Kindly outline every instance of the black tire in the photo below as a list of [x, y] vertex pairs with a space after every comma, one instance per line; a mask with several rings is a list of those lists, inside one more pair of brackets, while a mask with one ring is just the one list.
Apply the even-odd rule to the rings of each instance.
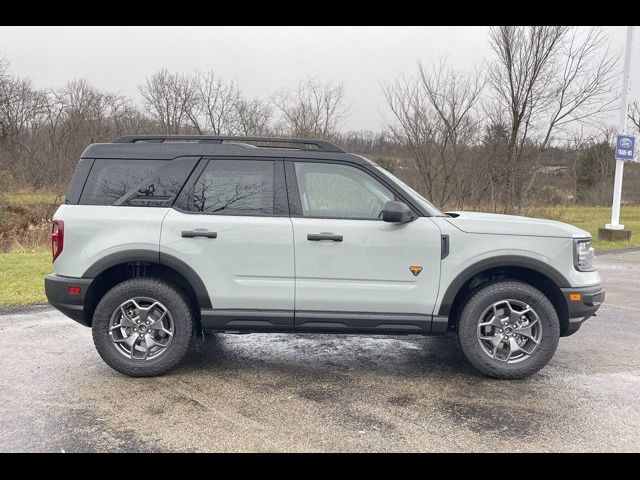
[[[547, 297], [540, 291], [530, 285], [523, 282], [511, 280], [498, 280], [482, 287], [471, 295], [464, 306], [458, 323], [458, 341], [465, 356], [472, 365], [483, 374], [494, 378], [505, 379], [522, 379], [535, 373], [545, 366], [554, 354], [556, 350], [560, 334], [559, 318], [555, 309]], [[542, 335], [539, 343], [531, 355], [516, 363], [509, 363], [493, 358], [482, 349], [478, 336], [478, 325], [485, 310], [495, 303], [507, 299], [511, 299], [525, 303], [531, 306], [537, 313], [542, 327]]]
[[[191, 345], [194, 333], [194, 315], [185, 296], [177, 289], [164, 281], [153, 278], [142, 277], [127, 280], [115, 286], [104, 295], [98, 304], [93, 316], [92, 331], [94, 344], [99, 354], [108, 365], [120, 373], [134, 377], [144, 377], [162, 375], [177, 365], [183, 358]], [[174, 333], [171, 342], [163, 353], [156, 358], [150, 358], [146, 360], [126, 358], [116, 347], [109, 336], [109, 323], [112, 315], [118, 307], [132, 297], [149, 297], [162, 303], [171, 313], [173, 319]]]

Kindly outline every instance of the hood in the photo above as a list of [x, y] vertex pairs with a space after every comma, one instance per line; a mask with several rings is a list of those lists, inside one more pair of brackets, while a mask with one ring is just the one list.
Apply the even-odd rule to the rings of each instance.
[[550, 237], [577, 238], [591, 237], [590, 233], [569, 224], [551, 220], [525, 217], [521, 216], [487, 213], [458, 211], [456, 212], [447, 212], [448, 216], [447, 221], [461, 230], [468, 233], [495, 234], [520, 235]]

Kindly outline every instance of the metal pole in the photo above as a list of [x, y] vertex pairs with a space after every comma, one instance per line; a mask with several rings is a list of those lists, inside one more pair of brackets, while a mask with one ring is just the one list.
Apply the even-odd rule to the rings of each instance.
[[[623, 86], [622, 90], [619, 121], [618, 128], [618, 134], [627, 134], [627, 120], [630, 65], [634, 27], [627, 25], [626, 47], [624, 61]], [[624, 225], [619, 225], [621, 198], [622, 183], [623, 177], [624, 161], [616, 160], [614, 186], [612, 208], [611, 223], [605, 226], [606, 229], [615, 230], [620, 230], [624, 229]]]

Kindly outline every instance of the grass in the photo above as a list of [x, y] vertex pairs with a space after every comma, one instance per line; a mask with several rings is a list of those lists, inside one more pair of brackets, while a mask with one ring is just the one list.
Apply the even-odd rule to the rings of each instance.
[[598, 228], [610, 223], [611, 215], [611, 207], [596, 207], [568, 206], [566, 207], [553, 207], [541, 209], [534, 209], [526, 213], [529, 216], [552, 219], [572, 224], [591, 233], [594, 240], [593, 244], [596, 251], [603, 251], [622, 248], [636, 247], [640, 247], [640, 206], [623, 206], [621, 209], [620, 223], [633, 232], [630, 241], [621, 241], [611, 242], [598, 240]]
[[47, 274], [52, 272], [51, 253], [47, 248], [42, 247], [32, 250], [19, 250], [8, 253], [0, 253], [0, 308], [5, 307], [27, 305], [31, 304], [46, 303], [46, 297], [44, 293], [43, 277]]
[[[43, 284], [43, 276], [52, 271], [51, 254], [47, 245], [42, 245], [43, 240], [39, 236], [30, 241], [30, 237], [26, 236], [20, 241], [16, 241], [12, 250], [7, 253], [0, 253], [0, 307], [19, 306], [46, 302]], [[597, 229], [610, 221], [610, 207], [588, 207], [570, 206], [533, 209], [526, 212], [526, 215], [541, 218], [546, 218], [570, 223], [590, 232], [594, 239], [594, 245], [597, 250], [602, 251], [619, 248], [640, 247], [640, 206], [624, 206], [621, 211], [621, 223], [633, 231], [632, 238], [630, 242], [604, 242], [597, 240]], [[7, 202], [25, 204], [38, 204], [55, 199], [55, 194], [9, 194], [4, 196]], [[44, 236], [48, 238], [48, 226]]]
[[64, 197], [64, 195], [46, 192], [44, 193], [5, 193], [3, 196], [4, 200], [9, 204], [16, 205], [26, 205], [49, 204], [62, 204]]

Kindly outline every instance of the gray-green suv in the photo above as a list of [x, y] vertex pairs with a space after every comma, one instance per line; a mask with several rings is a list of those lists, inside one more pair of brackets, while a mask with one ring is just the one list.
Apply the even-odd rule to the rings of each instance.
[[500, 378], [521, 378], [540, 370], [554, 354], [560, 337], [570, 335], [598, 309], [604, 298], [601, 280], [592, 263], [594, 254], [589, 233], [564, 223], [515, 216], [460, 212], [443, 213], [403, 182], [374, 163], [323, 141], [242, 137], [142, 136], [121, 138], [112, 143], [90, 145], [81, 156], [64, 202], [53, 219], [52, 245], [55, 274], [45, 277], [48, 301], [71, 318], [92, 328], [95, 345], [102, 358], [117, 371], [134, 376], [160, 375], [175, 366], [187, 352], [195, 332], [291, 332], [428, 335], [455, 332], [466, 358], [482, 373]]

